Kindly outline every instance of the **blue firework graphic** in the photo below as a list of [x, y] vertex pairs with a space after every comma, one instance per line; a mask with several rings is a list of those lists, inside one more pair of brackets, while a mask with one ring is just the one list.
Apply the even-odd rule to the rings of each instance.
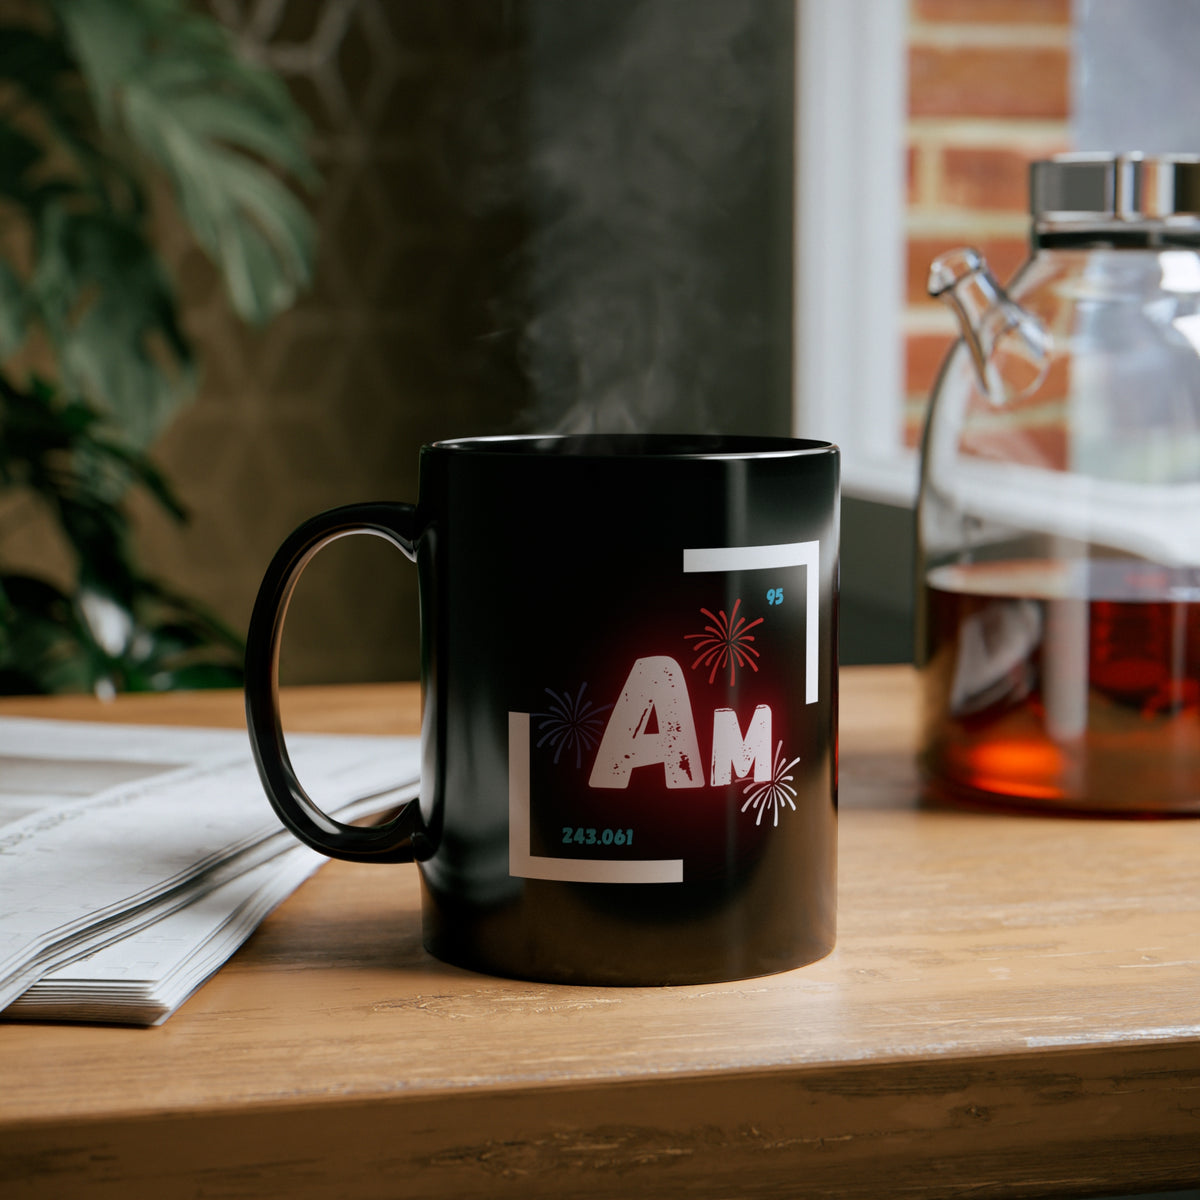
[[596, 705], [584, 695], [587, 685], [585, 681], [573, 697], [568, 690], [560, 694], [548, 688], [544, 689], [551, 700], [547, 712], [534, 714], [540, 736], [536, 744], [538, 748], [547, 745], [555, 750], [553, 761], [557, 764], [564, 749], [575, 751], [576, 767], [581, 767], [583, 751], [594, 749], [599, 743], [604, 723], [603, 715], [612, 705]]

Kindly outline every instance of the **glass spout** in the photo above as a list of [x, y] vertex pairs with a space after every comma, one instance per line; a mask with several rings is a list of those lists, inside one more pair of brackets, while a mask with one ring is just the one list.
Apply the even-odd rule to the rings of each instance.
[[1053, 339], [1041, 320], [1011, 300], [992, 274], [981, 253], [966, 246], [941, 254], [930, 267], [928, 294], [945, 301], [958, 317], [961, 333], [969, 350], [981, 390], [997, 406], [1030, 394], [1040, 386], [1049, 368]]

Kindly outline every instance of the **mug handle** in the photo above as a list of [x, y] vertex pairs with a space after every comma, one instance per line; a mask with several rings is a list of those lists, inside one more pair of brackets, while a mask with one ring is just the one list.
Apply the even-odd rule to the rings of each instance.
[[296, 529], [279, 547], [268, 567], [258, 593], [247, 632], [245, 668], [245, 697], [247, 722], [253, 754], [265, 792], [279, 818], [302, 842], [330, 857], [360, 862], [405, 862], [414, 860], [413, 834], [422, 826], [418, 801], [409, 801], [390, 821], [378, 826], [355, 826], [342, 823], [323, 812], [304, 791], [290, 761], [281, 724], [278, 697], [278, 662], [283, 625], [290, 597], [303, 569], [317, 552], [331, 541], [357, 533], [384, 537], [415, 563], [418, 535], [416, 510], [412, 505], [380, 502], [348, 505], [315, 516]]

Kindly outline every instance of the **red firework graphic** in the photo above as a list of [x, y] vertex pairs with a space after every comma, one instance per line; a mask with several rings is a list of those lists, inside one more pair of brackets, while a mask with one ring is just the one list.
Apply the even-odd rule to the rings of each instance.
[[686, 640], [693, 640], [698, 656], [692, 664], [692, 670], [700, 666], [711, 667], [709, 682], [713, 683], [718, 672], [729, 665], [729, 686], [734, 686], [737, 668], [748, 666], [757, 673], [758, 667], [755, 659], [760, 657], [759, 651], [752, 645], [756, 638], [748, 632], [764, 621], [762, 617], [748, 623], [745, 617], [737, 616], [741, 601], [739, 597], [728, 616], [722, 608], [717, 616], [704, 607], [700, 611], [710, 622], [702, 633], [684, 635]]

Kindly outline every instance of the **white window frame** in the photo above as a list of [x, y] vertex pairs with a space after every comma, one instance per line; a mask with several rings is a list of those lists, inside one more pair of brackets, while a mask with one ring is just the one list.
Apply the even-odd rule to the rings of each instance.
[[844, 494], [900, 505], [915, 503], [918, 456], [903, 445], [903, 350], [905, 173], [907, 110], [907, 0], [796, 0], [796, 134], [793, 425], [796, 435], [835, 441], [842, 450], [842, 485]]

